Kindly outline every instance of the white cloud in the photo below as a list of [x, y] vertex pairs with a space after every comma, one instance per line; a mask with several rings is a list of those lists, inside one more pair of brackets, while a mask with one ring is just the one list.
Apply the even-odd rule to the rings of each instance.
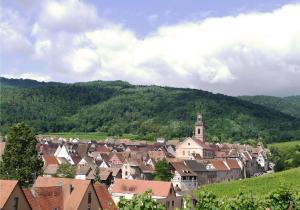
[[68, 0], [64, 1], [46, 1], [40, 14], [32, 27], [32, 35], [36, 57], [46, 64], [51, 79], [69, 82], [101, 79], [112, 80], [120, 79], [139, 84], [154, 84], [197, 88], [234, 95], [241, 94], [271, 94], [275, 95], [300, 93], [300, 26], [297, 22], [300, 18], [300, 4], [288, 5], [269, 13], [253, 13], [215, 18], [208, 18], [200, 22], [194, 21], [185, 22], [169, 26], [162, 26], [152, 33], [145, 37], [139, 38], [131, 31], [119, 25], [104, 23], [97, 13], [96, 9], [92, 6], [77, 0]]
[[0, 39], [1, 53], [10, 54], [15, 54], [30, 53], [30, 52], [32, 48], [31, 44], [29, 40], [26, 36], [26, 24], [19, 15], [18, 13], [6, 8], [4, 8], [0, 6]]

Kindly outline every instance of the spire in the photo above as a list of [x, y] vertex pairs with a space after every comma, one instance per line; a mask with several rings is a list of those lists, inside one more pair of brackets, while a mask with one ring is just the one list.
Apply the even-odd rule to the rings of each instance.
[[197, 120], [195, 124], [197, 126], [202, 126], [203, 125], [203, 121], [202, 114], [198, 113], [197, 116]]
[[194, 138], [203, 142], [205, 142], [204, 137], [204, 126], [203, 121], [202, 114], [198, 113], [197, 115], [197, 119], [195, 123]]

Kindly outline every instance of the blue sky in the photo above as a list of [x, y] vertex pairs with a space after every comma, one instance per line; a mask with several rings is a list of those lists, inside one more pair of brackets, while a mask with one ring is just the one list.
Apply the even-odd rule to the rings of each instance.
[[1, 75], [13, 78], [28, 78], [47, 81], [74, 82], [96, 80], [125, 80], [134, 84], [153, 84], [167, 86], [196, 88], [231, 95], [248, 95], [263, 94], [283, 96], [300, 94], [300, 1], [278, 0], [228, 0], [224, 1], [208, 0], [153, 0], [149, 1], [131, 0], [91, 0], [87, 1], [71, 0], [0, 0], [0, 17]]

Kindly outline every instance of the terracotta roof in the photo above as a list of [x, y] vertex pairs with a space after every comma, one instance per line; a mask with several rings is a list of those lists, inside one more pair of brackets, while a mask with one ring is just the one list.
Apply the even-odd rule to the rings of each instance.
[[117, 210], [117, 208], [111, 196], [108, 191], [104, 185], [100, 184], [96, 183], [98, 184], [94, 184], [94, 188], [96, 192], [98, 198], [101, 205], [102, 209], [107, 210]]
[[104, 181], [108, 179], [111, 174], [112, 176], [112, 170], [111, 170], [107, 168], [103, 168], [99, 169], [99, 171], [100, 179]]
[[227, 159], [226, 162], [230, 169], [241, 169], [239, 164], [238, 164], [237, 160], [233, 159]]
[[224, 164], [223, 160], [211, 159], [213, 160], [209, 160], [210, 163], [211, 161], [211, 164], [215, 167], [217, 171], [227, 171], [230, 169]]
[[158, 159], [162, 159], [166, 157], [165, 153], [162, 151], [149, 151], [148, 153], [150, 158]]
[[76, 150], [79, 156], [83, 157], [86, 156], [88, 149], [88, 144], [86, 143], [80, 143], [77, 148]]
[[54, 164], [59, 164], [59, 163], [55, 156], [47, 154], [44, 154], [43, 157], [45, 164], [45, 165]]
[[32, 188], [31, 190], [27, 189], [24, 189], [23, 191], [32, 209], [33, 210], [37, 210], [52, 209], [56, 208], [59, 209], [63, 209], [63, 197], [62, 186], [53, 186], [49, 187], [40, 187]]
[[196, 176], [196, 174], [187, 166], [182, 162], [170, 162], [170, 163], [178, 173], [182, 176]]
[[[79, 206], [90, 183], [91, 183], [90, 180], [82, 180], [74, 179], [62, 178], [38, 177], [33, 186], [34, 189], [37, 188], [51, 187], [60, 186], [62, 187], [63, 197], [63, 205], [65, 210], [77, 209]], [[73, 188], [72, 192], [70, 194], [70, 186], [74, 187]]]
[[139, 180], [119, 179], [115, 179], [113, 184], [112, 187], [112, 193], [117, 193], [138, 194], [142, 194], [149, 189], [153, 190], [152, 191], [152, 195], [155, 196], [166, 197], [169, 195], [170, 189], [172, 186], [171, 182], [157, 181]]
[[111, 151], [104, 145], [97, 145], [97, 148], [96, 146], [95, 151], [103, 153], [108, 153]]
[[82, 158], [78, 155], [71, 155], [71, 157], [75, 165], [76, 165], [80, 162]]
[[77, 167], [76, 171], [76, 175], [88, 175], [91, 170], [92, 170], [90, 166], [84, 166], [86, 167], [80, 166], [78, 167]]
[[18, 182], [17, 180], [0, 180], [0, 187], [1, 191], [0, 196], [0, 209], [2, 209], [11, 194], [16, 186]]
[[184, 160], [184, 161], [188, 167], [194, 171], [194, 172], [203, 171], [207, 171], [206, 168], [205, 164], [198, 162], [195, 160]]
[[38, 202], [32, 194], [29, 188], [23, 188], [22, 190], [32, 210], [42, 210], [41, 207]]

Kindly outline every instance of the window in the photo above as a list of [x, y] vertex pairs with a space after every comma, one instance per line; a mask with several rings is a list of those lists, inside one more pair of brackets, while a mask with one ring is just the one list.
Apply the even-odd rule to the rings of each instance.
[[172, 202], [172, 207], [174, 207], [174, 199]]
[[202, 133], [201, 132], [200, 128], [198, 128], [198, 134]]
[[169, 200], [168, 202], [167, 200], [167, 208], [169, 208], [170, 204]]
[[190, 151], [188, 151], [188, 155], [190, 156]]
[[19, 201], [18, 197], [14, 197], [13, 204], [13, 209], [16, 210], [18, 209], [18, 199]]
[[184, 157], [185, 155], [185, 151], [183, 149], [182, 154]]
[[88, 195], [88, 204], [91, 204], [91, 192], [89, 192]]

